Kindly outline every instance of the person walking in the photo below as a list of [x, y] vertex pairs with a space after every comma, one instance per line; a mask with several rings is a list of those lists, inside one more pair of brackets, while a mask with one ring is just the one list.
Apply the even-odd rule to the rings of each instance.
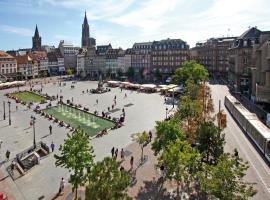
[[152, 133], [153, 132], [149, 131], [149, 142], [151, 142], [152, 138]]
[[114, 157], [114, 153], [115, 151], [114, 146], [111, 150], [112, 157]]
[[118, 148], [116, 148], [115, 153], [115, 157], [117, 160], [118, 152]]
[[124, 151], [122, 147], [120, 155], [122, 160], [124, 159]]
[[133, 169], [133, 166], [134, 158], [135, 157], [131, 156], [130, 161], [130, 168]]
[[96, 103], [98, 106], [98, 99], [96, 99]]
[[65, 184], [65, 181], [63, 177], [62, 178], [60, 182], [59, 192], [58, 193], [59, 195], [63, 193]]
[[52, 126], [51, 125], [49, 126], [50, 136], [52, 133]]
[[55, 145], [53, 142], [53, 140], [50, 146], [51, 148], [52, 153], [53, 151], [54, 153]]
[[6, 152], [6, 159], [8, 162], [10, 155], [10, 151], [8, 149]]

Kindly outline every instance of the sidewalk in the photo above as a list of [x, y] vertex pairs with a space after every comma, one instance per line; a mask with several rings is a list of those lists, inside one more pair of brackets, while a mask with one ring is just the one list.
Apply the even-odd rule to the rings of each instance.
[[[160, 199], [165, 200], [170, 198], [167, 192], [164, 188], [172, 188], [173, 186], [167, 182], [163, 184], [161, 176], [159, 170], [155, 166], [158, 162], [156, 157], [151, 149], [151, 142], [144, 148], [144, 154], [147, 160], [143, 165], [140, 165], [141, 151], [140, 147], [137, 143], [133, 143], [124, 148], [125, 153], [125, 157], [123, 161], [122, 165], [126, 171], [130, 171], [133, 177], [131, 186], [128, 189], [128, 195], [134, 199], [145, 200], [145, 199], [150, 200], [154, 200]], [[64, 191], [64, 194], [52, 199], [63, 200], [72, 200], [71, 189], [71, 185], [67, 184]], [[133, 155], [134, 161], [133, 170], [130, 170], [130, 159]], [[118, 159], [120, 162], [120, 152], [118, 155]], [[80, 190], [80, 194], [84, 195], [82, 190]], [[122, 150], [118, 148], [119, 152]]]

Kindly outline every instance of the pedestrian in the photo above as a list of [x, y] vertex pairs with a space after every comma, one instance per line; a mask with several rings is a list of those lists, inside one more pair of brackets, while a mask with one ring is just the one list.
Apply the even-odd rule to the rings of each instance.
[[121, 87], [121, 93], [123, 89]]
[[112, 105], [112, 111], [114, 109], [114, 105]]
[[122, 112], [125, 113], [125, 109], [123, 107]]
[[235, 147], [234, 152], [234, 156], [237, 157], [238, 157], [239, 153], [238, 155], [238, 151]]
[[3, 142], [4, 141], [0, 140], [0, 149], [1, 151], [1, 147]]
[[114, 150], [115, 152], [114, 146], [111, 150], [112, 157], [114, 157]]
[[127, 98], [127, 93], [125, 93], [125, 98]]
[[58, 93], [56, 97], [57, 97], [58, 100]]
[[64, 190], [65, 182], [64, 178], [62, 176], [61, 182], [60, 180], [59, 194], [62, 194]]
[[10, 155], [10, 151], [8, 149], [6, 152], [6, 160], [9, 160]]
[[96, 99], [96, 104], [98, 104], [98, 99]]
[[117, 160], [118, 152], [118, 148], [116, 148], [115, 153], [115, 157]]
[[116, 100], [116, 96], [115, 94], [114, 100]]
[[122, 147], [120, 155], [122, 160], [124, 159], [124, 152]]
[[52, 126], [50, 124], [49, 129], [51, 135], [52, 133]]
[[73, 101], [73, 96], [72, 98], [72, 103]]
[[51, 148], [52, 153], [53, 151], [54, 153], [55, 145], [53, 142], [53, 140], [50, 146]]
[[153, 132], [149, 131], [149, 139], [150, 143], [152, 139], [152, 133]]
[[135, 157], [131, 156], [130, 161], [130, 167], [132, 170], [133, 166], [134, 158]]
[[108, 107], [108, 113], [110, 111], [110, 107]]
[[16, 111], [18, 111], [18, 106], [16, 104]]

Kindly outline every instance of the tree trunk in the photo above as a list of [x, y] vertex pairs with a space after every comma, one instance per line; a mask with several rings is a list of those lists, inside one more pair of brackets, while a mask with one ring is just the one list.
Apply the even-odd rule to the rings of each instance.
[[77, 200], [77, 194], [78, 186], [76, 186], [75, 191], [75, 200]]
[[180, 185], [179, 181], [177, 181], [177, 185], [176, 198], [177, 200], [181, 200], [180, 195], [180, 188], [179, 190]]
[[143, 147], [141, 147], [142, 152], [141, 155], [141, 163], [143, 164], [144, 159], [143, 158]]

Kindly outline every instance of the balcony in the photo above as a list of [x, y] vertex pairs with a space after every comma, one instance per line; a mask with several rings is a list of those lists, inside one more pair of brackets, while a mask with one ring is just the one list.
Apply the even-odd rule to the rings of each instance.
[[256, 84], [256, 97], [257, 101], [264, 102], [270, 102], [270, 87], [262, 86], [258, 84]]

